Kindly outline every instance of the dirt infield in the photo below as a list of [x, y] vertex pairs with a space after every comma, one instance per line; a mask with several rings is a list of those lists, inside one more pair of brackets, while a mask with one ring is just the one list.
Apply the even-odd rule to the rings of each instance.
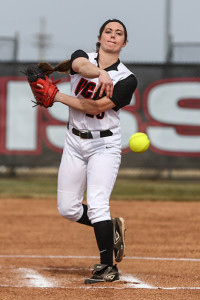
[[0, 206], [0, 296], [0, 300], [15, 299], [53, 299], [82, 299], [135, 299], [139, 300], [154, 299], [168, 300], [173, 299], [200, 299], [200, 246], [199, 239], [200, 207], [199, 203], [175, 202], [157, 202], [139, 201], [129, 202], [111, 201], [112, 216], [123, 216], [126, 221], [126, 258], [118, 265], [120, 272], [120, 280], [112, 283], [97, 284], [87, 286], [83, 284], [85, 278], [91, 275], [93, 264], [98, 263], [98, 253], [95, 239], [92, 228], [68, 221], [59, 216], [56, 207], [56, 200], [6, 199], [0, 199]]

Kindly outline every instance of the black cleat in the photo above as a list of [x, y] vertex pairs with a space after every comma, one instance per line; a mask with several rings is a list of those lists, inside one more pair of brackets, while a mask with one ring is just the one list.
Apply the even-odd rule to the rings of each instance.
[[124, 219], [120, 217], [121, 218], [112, 218], [113, 226], [113, 238], [114, 242], [113, 245], [115, 257], [115, 261], [117, 262], [121, 262], [124, 256], [125, 246], [125, 223]]
[[85, 284], [89, 284], [101, 282], [112, 282], [119, 279], [119, 275], [117, 266], [109, 266], [105, 264], [95, 264], [94, 267], [93, 273], [92, 277], [85, 280]]

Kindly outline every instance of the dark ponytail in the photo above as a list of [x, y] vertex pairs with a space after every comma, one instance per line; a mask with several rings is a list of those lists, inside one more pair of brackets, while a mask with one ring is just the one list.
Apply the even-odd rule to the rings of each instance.
[[54, 68], [50, 63], [44, 62], [39, 63], [38, 65], [43, 71], [46, 75], [48, 75], [52, 74], [52, 73], [57, 71], [58, 72], [67, 74], [69, 71], [71, 67], [71, 60], [67, 60], [65, 61], [64, 61], [60, 63]]

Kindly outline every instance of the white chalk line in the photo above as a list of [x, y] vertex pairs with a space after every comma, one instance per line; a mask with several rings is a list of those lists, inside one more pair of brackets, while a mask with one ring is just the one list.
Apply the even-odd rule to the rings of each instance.
[[137, 288], [150, 289], [154, 288], [153, 286], [145, 283], [141, 281], [137, 278], [132, 276], [133, 275], [125, 274], [121, 276], [120, 275], [120, 280], [123, 281], [125, 281], [127, 283], [127, 287], [132, 288]]
[[[57, 259], [99, 259], [99, 256], [77, 256], [67, 255], [69, 256], [63, 255], [0, 255], [0, 258], [36, 258]], [[183, 261], [196, 262], [200, 262], [200, 258], [176, 258], [158, 257], [139, 257], [134, 256], [130, 257], [124, 257], [124, 260], [151, 260], [170, 261]]]
[[[22, 274], [23, 278], [28, 279], [25, 283], [24, 281], [25, 286], [36, 287], [40, 288], [43, 287], [50, 287], [48, 288], [55, 287], [62, 287], [58, 285], [55, 286], [53, 282], [49, 281], [43, 276], [42, 276], [37, 272], [34, 270], [30, 268], [18, 268], [11, 266], [6, 268], [8, 269], [14, 269], [16, 274], [20, 272]], [[125, 281], [126, 287], [133, 288], [148, 288], [150, 289], [154, 287], [141, 281], [137, 278], [129, 274], [122, 274], [124, 275], [120, 275], [120, 280], [116, 282], [118, 282], [122, 281], [124, 283]], [[45, 268], [39, 267], [34, 267], [34, 269], [45, 270], [66, 271], [73, 271], [90, 270], [87, 268], [69, 268], [43, 267]], [[1, 265], [0, 268], [4, 268]]]
[[[124, 274], [120, 275], [120, 280], [110, 283], [114, 284], [121, 281], [125, 285], [121, 287], [117, 286], [110, 286], [92, 285], [70, 286], [59, 285], [57, 281], [47, 279], [36, 271], [30, 268], [18, 268], [11, 266], [10, 267], [6, 267], [6, 269], [16, 269], [16, 272], [21, 273], [24, 279], [20, 285], [0, 284], [0, 287], [5, 287], [19, 288], [23, 287], [40, 288], [48, 288], [53, 289], [55, 288], [66, 289], [116, 289], [121, 290], [129, 288], [138, 289], [167, 290], [200, 290], [200, 287], [156, 287], [148, 284], [129, 274]], [[82, 270], [88, 270], [88, 268], [70, 268], [42, 267], [34, 267], [34, 269], [47, 270], [75, 270], [79, 271]], [[1, 265], [0, 268], [4, 268]]]
[[47, 280], [44, 276], [41, 275], [36, 271], [32, 269], [28, 268], [19, 268], [18, 271], [19, 272], [22, 274], [23, 278], [25, 278], [26, 282], [25, 285], [31, 287], [44, 288], [54, 288], [56, 283], [51, 280]]
[[[142, 289], [161, 290], [200, 290], [200, 287], [149, 287], [151, 288], [127, 285], [123, 287], [106, 286], [88, 285], [86, 286], [81, 286], [75, 287], [71, 286], [62, 286], [44, 287], [37, 287], [35, 286], [31, 288], [39, 288], [37, 289], [43, 288], [56, 289], [54, 288], [67, 289], [107, 289], [126, 290], [129, 289]], [[0, 287], [5, 288], [19, 288], [26, 287], [28, 286], [22, 285], [1, 285], [0, 283]]]
[[[58, 280], [50, 280], [46, 278], [40, 274], [36, 271], [33, 269], [48, 270], [66, 270], [64, 271], [74, 270], [78, 271], [83, 270], [88, 270], [88, 268], [54, 268], [56, 267], [48, 268], [41, 268], [43, 267], [37, 268], [18, 268], [11, 266], [10, 267], [6, 267], [6, 269], [13, 269], [14, 271], [18, 276], [18, 281], [22, 283], [21, 284], [13, 285], [15, 284], [10, 285], [6, 284], [0, 284], [0, 287], [21, 287], [44, 288], [61, 288], [63, 289], [74, 288], [76, 289], [81, 287], [68, 286], [59, 285]], [[117, 286], [106, 287], [107, 288], [115, 288], [119, 289], [130, 288], [153, 288], [153, 286], [147, 284], [141, 281], [137, 278], [129, 274], [125, 274], [121, 276], [120, 275], [120, 280], [112, 283], [121, 282], [123, 283], [123, 287], [115, 287]], [[81, 286], [86, 289], [90, 288], [94, 288], [93, 284], [89, 286], [87, 285], [88, 286]], [[106, 288], [102, 286], [101, 286], [94, 287], [97, 288]], [[2, 265], [0, 268], [3, 268]]]

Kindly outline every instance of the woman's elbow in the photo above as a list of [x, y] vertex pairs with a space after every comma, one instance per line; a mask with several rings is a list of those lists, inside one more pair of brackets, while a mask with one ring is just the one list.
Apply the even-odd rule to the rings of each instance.
[[102, 110], [95, 108], [87, 108], [89, 109], [85, 109], [84, 112], [87, 114], [93, 115], [97, 115], [101, 113], [102, 111]]

